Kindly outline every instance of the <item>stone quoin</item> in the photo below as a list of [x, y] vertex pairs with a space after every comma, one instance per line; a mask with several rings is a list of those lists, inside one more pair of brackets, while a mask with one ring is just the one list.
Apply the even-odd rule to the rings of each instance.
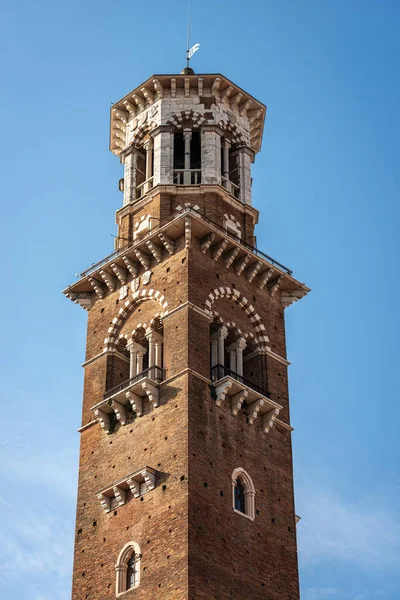
[[221, 74], [194, 75], [190, 69], [179, 75], [154, 75], [111, 107], [110, 149], [123, 164], [121, 208], [116, 213], [118, 232], [114, 252], [86, 271], [63, 294], [88, 312], [88, 322], [82, 416], [72, 600], [103, 600], [119, 598], [130, 600], [299, 600], [299, 591], [290, 422], [284, 310], [309, 292], [309, 288], [295, 279], [290, 270], [258, 249], [254, 232], [259, 213], [252, 205], [251, 166], [261, 147], [266, 107]]

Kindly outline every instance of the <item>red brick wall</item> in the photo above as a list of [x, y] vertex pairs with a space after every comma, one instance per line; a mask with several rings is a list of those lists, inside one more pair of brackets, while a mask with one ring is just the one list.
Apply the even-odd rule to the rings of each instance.
[[[110, 436], [97, 423], [82, 432], [76, 531], [73, 600], [104, 600], [115, 597], [115, 564], [120, 550], [129, 541], [138, 542], [142, 553], [140, 586], [123, 597], [150, 600], [250, 599], [299, 600], [290, 431], [276, 422], [268, 434], [263, 433], [260, 419], [250, 426], [243, 411], [233, 417], [228, 402], [217, 408], [209, 387], [210, 365], [209, 320], [186, 303], [205, 309], [209, 293], [217, 287], [235, 288], [248, 299], [263, 320], [271, 349], [285, 357], [285, 337], [283, 313], [278, 294], [274, 299], [265, 291], [199, 251], [199, 240], [194, 239], [188, 252], [180, 239], [175, 254], [154, 267], [150, 287], [164, 295], [170, 313], [164, 320], [164, 364], [167, 380], [161, 387], [160, 406], [154, 410], [146, 400], [144, 414], [125, 426], [118, 425]], [[94, 418], [89, 408], [100, 401], [105, 391], [127, 376], [127, 363], [110, 353], [102, 354], [108, 330], [122, 303], [115, 292], [96, 302], [89, 314], [86, 359], [101, 356], [86, 366], [82, 424]], [[106, 515], [95, 492], [146, 465], [158, 469], [156, 488]], [[289, 421], [287, 367], [264, 354], [253, 360], [253, 368], [267, 369], [270, 397], [284, 407], [278, 418]], [[256, 490], [255, 505], [257, 512], [254, 522], [233, 512], [231, 474], [236, 467], [243, 467], [251, 476]], [[140, 323], [149, 324], [153, 316], [162, 310], [158, 302], [148, 300], [136, 305], [118, 332], [129, 333]], [[244, 311], [230, 299], [220, 299], [212, 306], [226, 320], [235, 321], [244, 333], [254, 329]], [[234, 212], [211, 195], [189, 199], [218, 220]], [[182, 197], [163, 196], [153, 201], [154, 207], [159, 203], [159, 214], [170, 214]]]

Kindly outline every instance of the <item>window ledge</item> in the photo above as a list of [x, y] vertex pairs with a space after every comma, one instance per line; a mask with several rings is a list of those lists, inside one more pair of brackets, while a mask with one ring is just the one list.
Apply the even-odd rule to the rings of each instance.
[[243, 517], [247, 518], [248, 520], [253, 521], [255, 520], [255, 518], [234, 508], [234, 512], [242, 516]]
[[116, 596], [118, 598], [122, 597], [140, 587], [138, 586], [140, 585], [135, 585], [135, 586], [129, 589], [122, 592], [117, 593]]

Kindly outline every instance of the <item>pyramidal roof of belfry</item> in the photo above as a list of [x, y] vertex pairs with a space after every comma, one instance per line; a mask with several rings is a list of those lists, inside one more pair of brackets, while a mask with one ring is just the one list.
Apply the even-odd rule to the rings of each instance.
[[[260, 152], [266, 113], [266, 106], [220, 73], [212, 74], [196, 74], [190, 67], [185, 69], [179, 74], [171, 74], [153, 75], [117, 102], [111, 106], [110, 140], [110, 150], [118, 156], [129, 145], [135, 141], [135, 129], [143, 126], [147, 123], [148, 128], [169, 124], [178, 124], [167, 122], [180, 102], [188, 114], [188, 103], [192, 105], [192, 113], [188, 115], [192, 120], [197, 111], [202, 123], [218, 125], [221, 117], [221, 111], [213, 112], [217, 105], [224, 110], [225, 118], [232, 124], [232, 131], [238, 128], [245, 139], [241, 140], [256, 153]], [[170, 110], [174, 104], [174, 111]]]

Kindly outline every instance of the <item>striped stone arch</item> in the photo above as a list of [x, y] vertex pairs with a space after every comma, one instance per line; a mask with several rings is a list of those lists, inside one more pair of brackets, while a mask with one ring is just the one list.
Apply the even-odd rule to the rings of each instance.
[[258, 314], [253, 306], [249, 303], [248, 299], [241, 294], [238, 290], [227, 287], [222, 287], [218, 288], [215, 288], [209, 295], [205, 303], [205, 310], [212, 318], [216, 313], [212, 311], [212, 306], [216, 300], [224, 298], [231, 299], [239, 305], [248, 317], [254, 328], [256, 333], [254, 341], [258, 346], [261, 351], [265, 352], [270, 348], [268, 347], [269, 339], [266, 333], [265, 327], [260, 316]]
[[156, 122], [152, 121], [148, 121], [140, 126], [138, 129], [133, 132], [130, 144], [136, 146], [140, 146], [142, 141], [146, 134], [152, 131], [158, 126]]
[[114, 349], [116, 344], [120, 338], [119, 337], [118, 332], [135, 307], [138, 304], [148, 300], [156, 301], [161, 307], [163, 309], [154, 316], [153, 320], [157, 317], [161, 319], [168, 314], [168, 303], [160, 292], [152, 289], [135, 292], [132, 297], [127, 299], [119, 310], [116, 317], [112, 321], [112, 323], [108, 330], [108, 334], [104, 341], [104, 346], [103, 351], [112, 350]]
[[238, 129], [235, 123], [227, 121], [220, 120], [217, 124], [219, 127], [231, 137], [233, 143], [238, 145], [242, 145], [246, 143], [246, 140], [244, 136]]
[[116, 339], [115, 344], [122, 340], [126, 340], [128, 342], [133, 339], [138, 330], [142, 329], [146, 331], [152, 328], [156, 320], [161, 320], [162, 316], [161, 317], [162, 313], [158, 312], [152, 318], [149, 322], [149, 324], [145, 323], [138, 323], [134, 329], [130, 332], [124, 333], [120, 333]]
[[183, 128], [183, 123], [189, 121], [193, 123], [193, 128], [197, 128], [201, 126], [206, 121], [205, 117], [199, 113], [193, 110], [183, 110], [183, 111], [175, 113], [168, 119], [167, 124], [171, 125], [179, 129]]
[[226, 321], [221, 317], [217, 311], [211, 311], [211, 315], [215, 322], [221, 325], [223, 325], [229, 329], [235, 329], [238, 334], [239, 335], [247, 340], [253, 341], [257, 343], [258, 339], [252, 332], [247, 332], [243, 333], [241, 329], [237, 325], [234, 321]]

